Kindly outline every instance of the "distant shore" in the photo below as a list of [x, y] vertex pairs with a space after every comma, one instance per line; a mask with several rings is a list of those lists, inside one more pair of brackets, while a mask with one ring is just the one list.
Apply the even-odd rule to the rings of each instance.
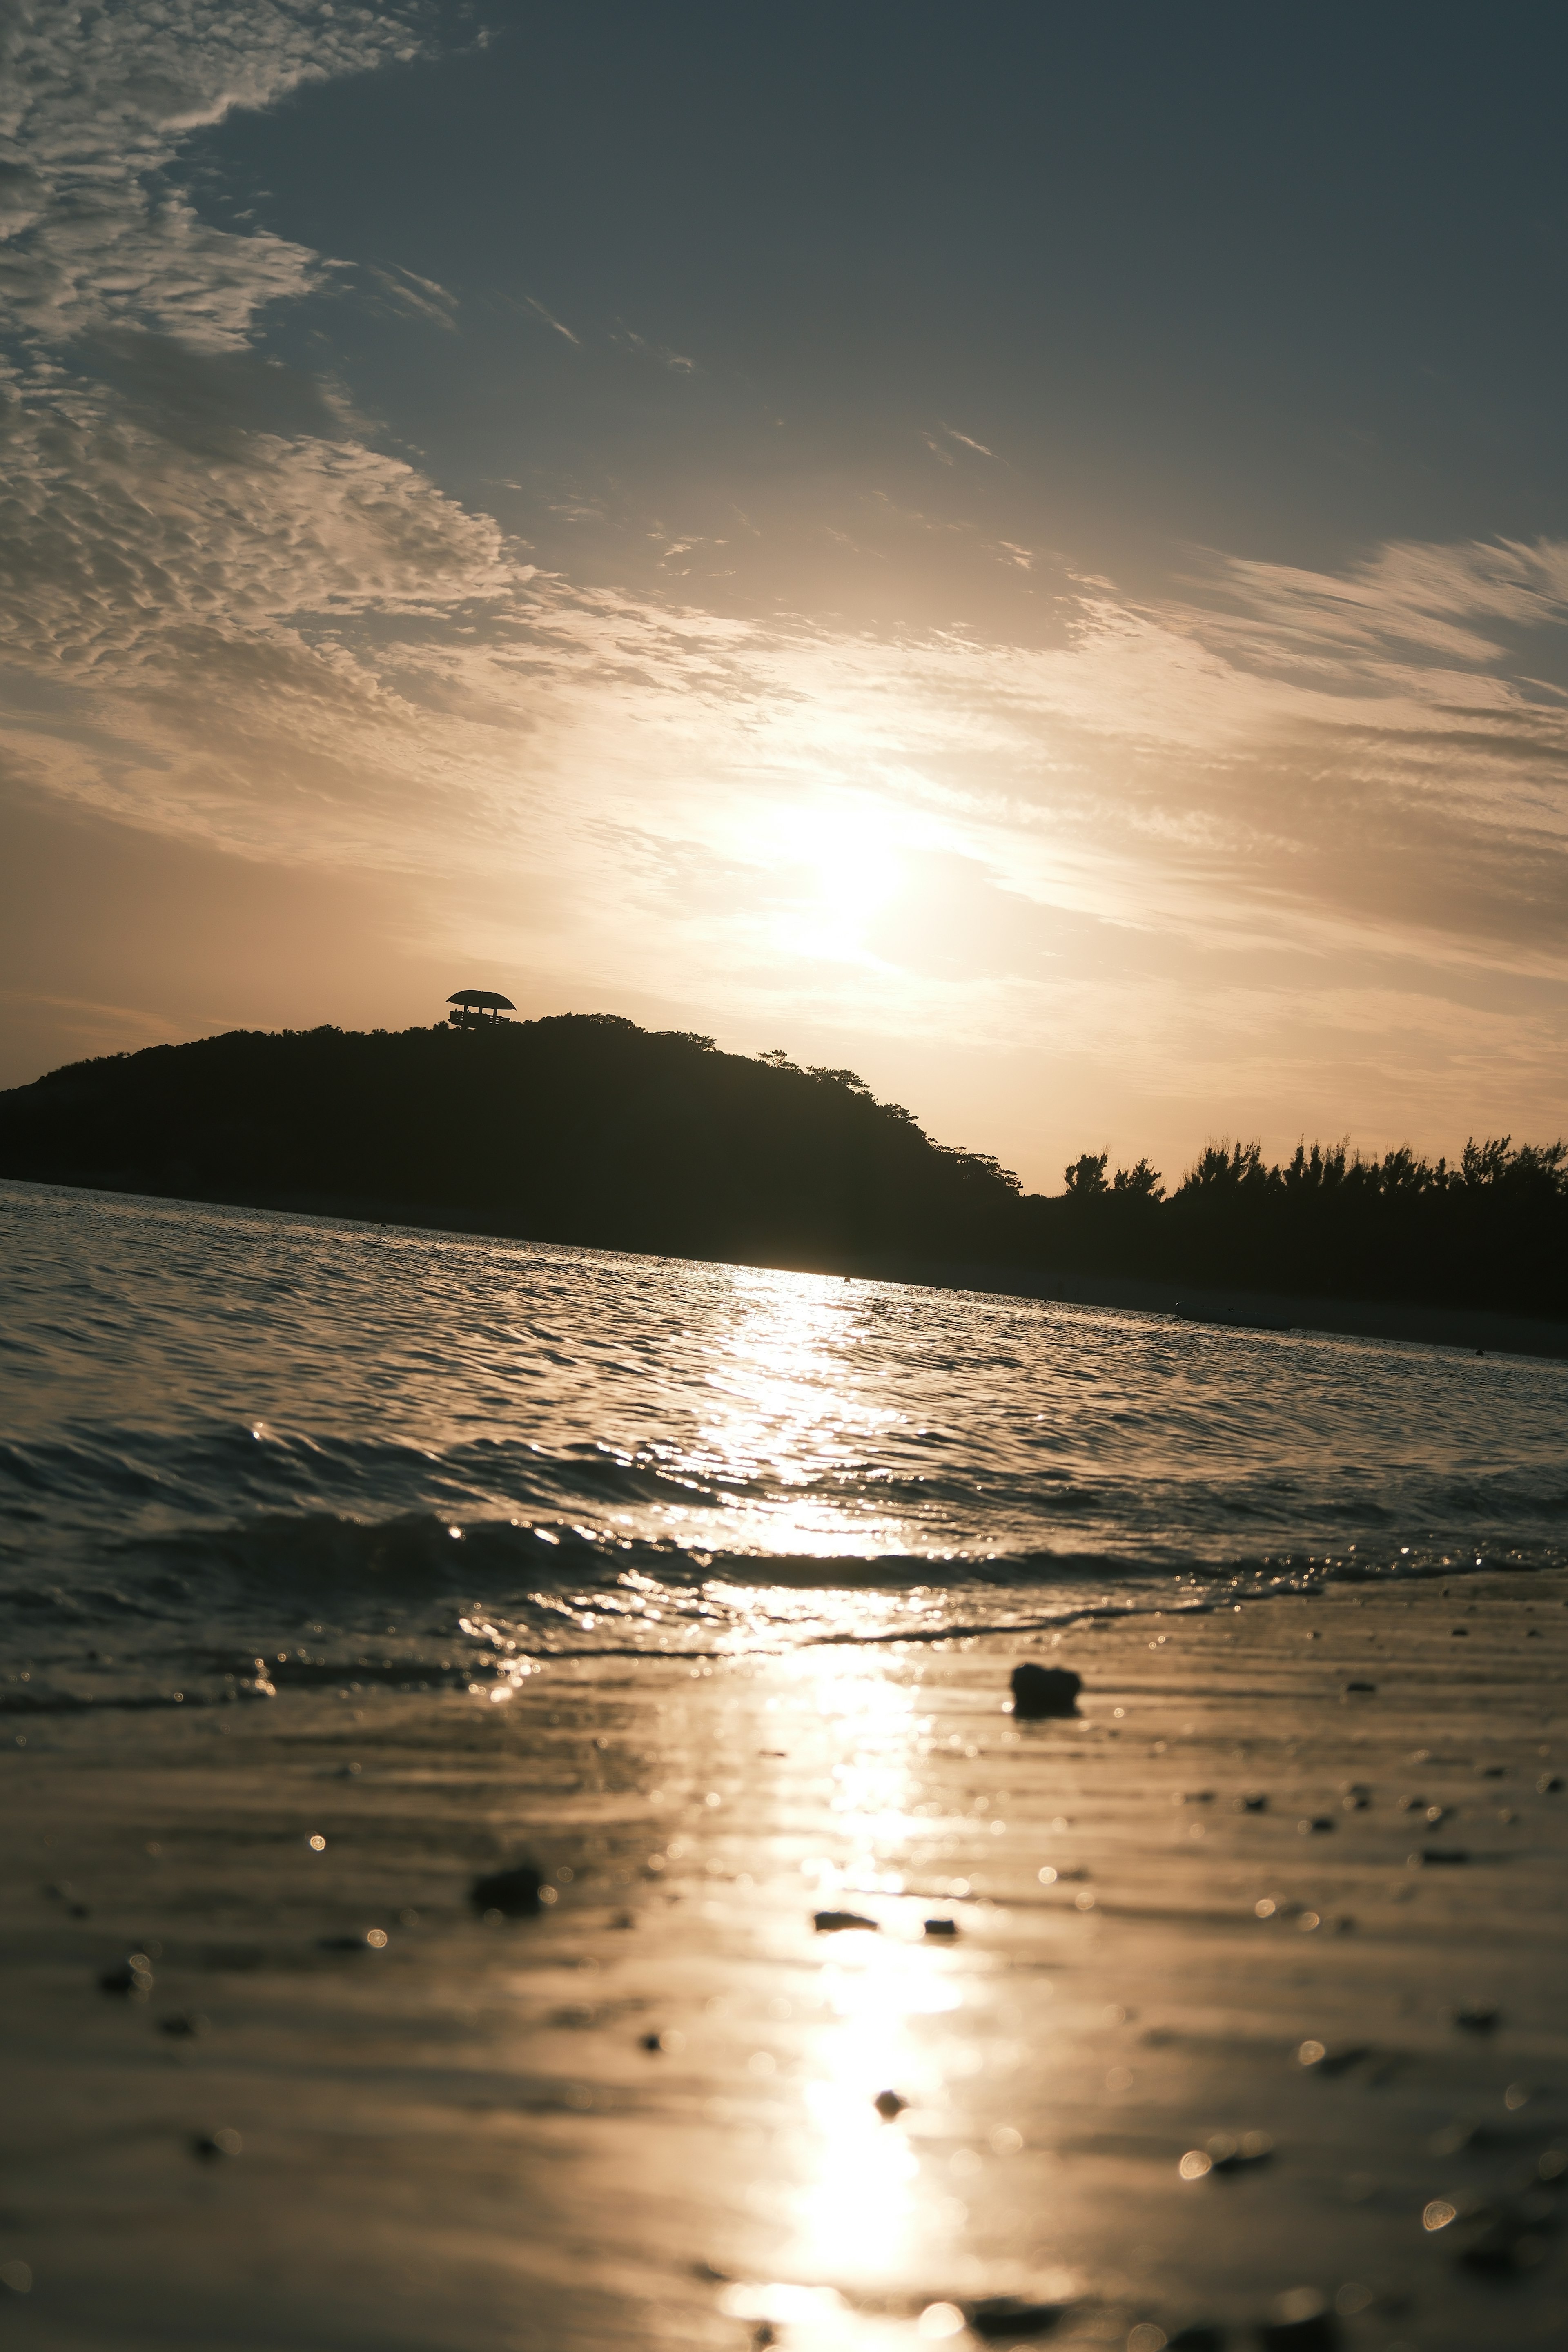
[[[253, 1707], [37, 1720], [5, 1749], [0, 2029], [8, 2071], [0, 2261], [28, 2342], [56, 2352], [165, 2352], [170, 2342], [426, 2352], [913, 2348], [1024, 2304], [1068, 2347], [1163, 2343], [1188, 2326], [1237, 2352], [1263, 2322], [1321, 2325], [1268, 2343], [1554, 2352], [1568, 2332], [1568, 2051], [1559, 1992], [1568, 1895], [1568, 1578], [1479, 1574], [1068, 1625], [1059, 1633], [734, 1656], [552, 1660], [502, 1708], [463, 1695], [356, 1691], [289, 1687]], [[1005, 1711], [1010, 1666], [1023, 1657], [1070, 1663], [1085, 1678], [1077, 1716], [1024, 1727]], [[526, 1850], [555, 1899], [533, 1919], [479, 1918], [468, 1887]], [[816, 1912], [869, 1923], [818, 1932]]]

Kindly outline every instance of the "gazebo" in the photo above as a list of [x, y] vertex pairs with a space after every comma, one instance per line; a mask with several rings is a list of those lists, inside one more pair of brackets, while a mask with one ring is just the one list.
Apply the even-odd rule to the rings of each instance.
[[516, 1010], [511, 1001], [494, 992], [477, 989], [466, 989], [455, 992], [446, 1001], [456, 1009], [447, 1014], [448, 1023], [456, 1028], [469, 1029], [498, 1025], [502, 1014]]

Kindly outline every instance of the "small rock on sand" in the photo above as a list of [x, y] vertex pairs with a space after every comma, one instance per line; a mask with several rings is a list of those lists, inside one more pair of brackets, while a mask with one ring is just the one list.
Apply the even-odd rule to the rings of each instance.
[[1081, 1676], [1070, 1669], [1043, 1666], [1027, 1661], [1013, 1669], [1011, 1683], [1015, 1717], [1024, 1719], [1042, 1719], [1072, 1715], [1082, 1685]]
[[152, 1990], [153, 1979], [150, 1960], [145, 1954], [137, 1952], [130, 1955], [126, 1960], [103, 1970], [98, 1979], [100, 1990], [111, 1995], [145, 1997]]
[[541, 1907], [542, 1874], [533, 1864], [525, 1862], [477, 1879], [470, 1889], [469, 1901], [478, 1912], [497, 1911], [508, 1918], [537, 1915]]

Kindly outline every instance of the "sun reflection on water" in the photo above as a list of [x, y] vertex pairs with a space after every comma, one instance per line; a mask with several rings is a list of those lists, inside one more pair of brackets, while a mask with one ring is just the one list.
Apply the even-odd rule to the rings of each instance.
[[[816, 1557], [902, 1549], [907, 1539], [900, 1514], [878, 1507], [865, 1489], [879, 1482], [869, 1460], [877, 1440], [904, 1418], [898, 1407], [874, 1399], [855, 1361], [867, 1312], [863, 1297], [842, 1298], [824, 1278], [737, 1268], [733, 1284], [740, 1313], [710, 1359], [706, 1378], [710, 1405], [693, 1443], [667, 1465], [698, 1479], [711, 1497], [700, 1515], [710, 1523], [714, 1502], [726, 1516], [724, 1544], [764, 1543], [768, 1548]], [[699, 1515], [678, 1505], [668, 1511], [673, 1532]], [[766, 1486], [766, 1502], [754, 1490]]]
[[924, 2189], [919, 2144], [921, 2111], [940, 2105], [940, 2063], [924, 2022], [962, 2007], [963, 1991], [954, 1974], [921, 1937], [920, 1910], [902, 1899], [915, 1846], [925, 1826], [914, 1812], [919, 1738], [925, 1728], [919, 1691], [842, 1655], [801, 1667], [822, 1732], [822, 1751], [837, 1851], [816, 1864], [819, 1898], [826, 1905], [863, 1905], [879, 1930], [837, 1934], [821, 1981], [824, 2019], [808, 2049], [803, 2098], [803, 2176], [794, 2201], [795, 2234], [787, 2266], [796, 2277], [839, 2281], [902, 2281], [920, 2272], [931, 2252], [933, 2234], [952, 2228], [954, 2217]]

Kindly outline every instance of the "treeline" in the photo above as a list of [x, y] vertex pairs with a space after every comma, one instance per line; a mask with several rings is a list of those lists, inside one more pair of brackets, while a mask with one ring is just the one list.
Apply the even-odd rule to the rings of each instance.
[[796, 1066], [784, 1051], [732, 1055], [694, 1032], [649, 1033], [616, 1015], [563, 1015], [474, 1031], [241, 1033], [74, 1065], [0, 1097], [0, 1174], [163, 1194], [460, 1224], [543, 1240], [827, 1270], [983, 1267], [1033, 1276], [1085, 1272], [1209, 1286], [1568, 1314], [1568, 1147], [1470, 1141], [1455, 1162], [1312, 1146], [1270, 1166], [1256, 1144], [1213, 1144], [1172, 1190], [1147, 1160], [1110, 1171], [1108, 1154], [1084, 1154], [1068, 1169], [1060, 1195], [1027, 1195], [994, 1157], [936, 1145], [900, 1105], [879, 1102], [853, 1070]]
[[1211, 1144], [1167, 1198], [1159, 1172], [1144, 1162], [1107, 1178], [1108, 1155], [1085, 1155], [1066, 1171], [1065, 1193], [1022, 1202], [1033, 1260], [1079, 1269], [1239, 1288], [1502, 1308], [1545, 1314], [1568, 1312], [1568, 1143], [1520, 1147], [1507, 1137], [1467, 1143], [1457, 1161], [1427, 1160], [1403, 1148], [1372, 1158], [1341, 1146], [1300, 1145], [1289, 1162], [1268, 1165], [1258, 1144]]

